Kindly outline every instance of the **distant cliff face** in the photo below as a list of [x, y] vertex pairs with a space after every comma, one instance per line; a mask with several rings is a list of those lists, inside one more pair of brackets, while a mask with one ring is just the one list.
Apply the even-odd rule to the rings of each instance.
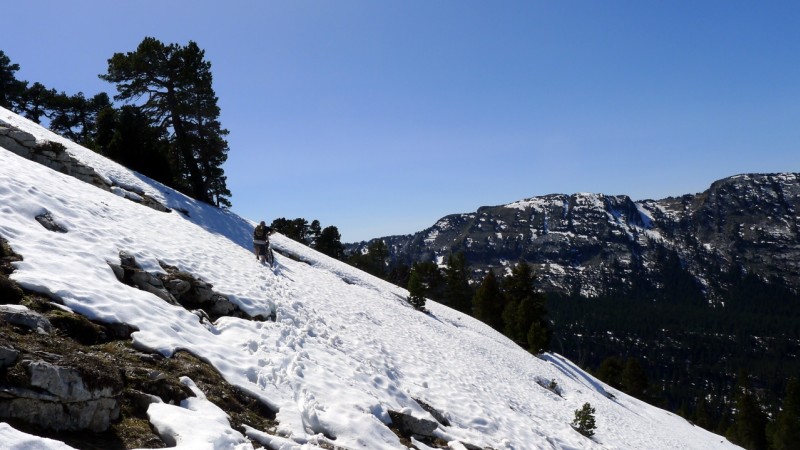
[[[699, 290], [708, 301], [720, 301], [726, 288], [723, 273], [741, 272], [756, 275], [765, 280], [780, 278], [796, 290], [800, 287], [800, 233], [797, 210], [800, 205], [800, 173], [739, 175], [716, 181], [704, 193], [660, 200], [633, 201], [629, 197], [598, 194], [549, 195], [531, 198], [506, 205], [480, 208], [477, 212], [446, 216], [431, 227], [413, 235], [385, 237], [392, 261], [444, 261], [450, 252], [464, 252], [474, 272], [473, 279], [477, 282], [490, 268], [503, 273], [520, 258], [534, 265], [543, 290], [594, 297], [610, 291], [631, 290], [644, 283], [657, 290], [672, 279], [664, 275], [677, 266], [690, 275]], [[365, 249], [366, 243], [350, 245], [350, 251]]]

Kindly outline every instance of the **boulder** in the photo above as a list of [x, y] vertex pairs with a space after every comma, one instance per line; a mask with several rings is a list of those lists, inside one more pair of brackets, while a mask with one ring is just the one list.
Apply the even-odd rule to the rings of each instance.
[[19, 356], [19, 352], [13, 348], [5, 346], [0, 346], [0, 370], [4, 369], [14, 364]]
[[401, 412], [389, 410], [388, 412], [393, 424], [403, 436], [419, 438], [428, 438], [433, 437], [433, 432], [437, 429], [438, 425], [437, 422], [431, 420], [419, 418]]
[[75, 367], [58, 365], [40, 360], [23, 360], [21, 364], [27, 375], [27, 386], [16, 386], [0, 389], [0, 418], [20, 420], [44, 428], [58, 431], [67, 430], [73, 431], [84, 430], [99, 432], [107, 430], [113, 421], [119, 418], [120, 410], [119, 397], [122, 385], [121, 377], [113, 371], [106, 371], [101, 375], [88, 380], [86, 372]]
[[49, 334], [52, 330], [52, 326], [48, 319], [42, 315], [33, 311], [22, 305], [0, 305], [0, 322], [5, 322], [14, 325], [21, 326], [41, 334]]
[[35, 220], [41, 224], [46, 229], [53, 232], [66, 233], [67, 229], [62, 226], [55, 221], [52, 216], [49, 212], [45, 212], [45, 213], [35, 216]]

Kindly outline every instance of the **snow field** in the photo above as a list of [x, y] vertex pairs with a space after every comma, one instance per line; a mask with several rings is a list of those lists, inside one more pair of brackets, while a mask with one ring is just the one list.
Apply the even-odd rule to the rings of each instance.
[[[118, 184], [133, 187], [175, 209], [170, 213], [158, 212], [0, 150], [0, 233], [23, 258], [11, 277], [25, 287], [60, 299], [68, 308], [96, 320], [128, 323], [139, 330], [132, 335], [136, 346], [168, 355], [182, 348], [211, 363], [225, 378], [277, 410], [278, 436], [269, 436], [262, 430], [248, 429], [248, 436], [279, 449], [312, 449], [327, 441], [348, 449], [404, 449], [387, 425], [389, 409], [432, 420], [417, 398], [441, 412], [450, 423], [435, 432], [455, 449], [464, 447], [456, 441], [497, 449], [688, 449], [735, 448], [720, 437], [607, 387], [556, 354], [537, 359], [476, 320], [429, 301], [430, 315], [415, 311], [405, 302], [408, 292], [276, 234], [272, 239], [278, 265], [274, 271], [257, 263], [251, 249], [252, 222], [193, 201], [64, 140], [70, 153]], [[275, 322], [258, 322], [226, 317], [205, 325], [193, 313], [117, 281], [109, 266], [123, 250], [135, 256], [146, 271], [161, 272], [159, 260], [207, 281], [249, 314], [276, 315]], [[153, 425], [180, 448], [250, 448], [239, 433], [231, 429], [223, 413], [199, 395], [179, 406], [154, 404], [149, 412]], [[576, 410], [588, 401], [596, 408], [597, 430], [594, 440], [585, 438], [569, 427]], [[35, 441], [44, 448], [68, 448], [20, 433], [0, 423], [0, 441], [17, 445]], [[0, 108], [0, 118], [47, 140], [52, 134]], [[56, 233], [44, 229], [33, 217], [47, 211], [68, 232]], [[561, 397], [538, 385], [538, 380], [555, 380], [562, 391]]]

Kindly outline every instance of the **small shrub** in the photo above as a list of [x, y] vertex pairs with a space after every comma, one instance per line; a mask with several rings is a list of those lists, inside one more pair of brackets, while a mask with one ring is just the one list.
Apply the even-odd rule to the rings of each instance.
[[574, 429], [583, 435], [590, 438], [594, 435], [594, 431], [596, 428], [595, 419], [594, 415], [596, 411], [589, 403], [585, 403], [582, 408], [575, 411], [575, 417], [572, 423]]
[[45, 141], [37, 146], [40, 151], [49, 151], [58, 154], [64, 152], [67, 148], [62, 144], [57, 142], [51, 141]]

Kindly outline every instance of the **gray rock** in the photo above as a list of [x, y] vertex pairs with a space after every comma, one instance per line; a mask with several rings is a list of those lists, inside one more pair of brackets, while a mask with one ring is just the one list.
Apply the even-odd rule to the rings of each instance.
[[209, 307], [210, 311], [209, 311], [212, 316], [224, 316], [231, 315], [238, 310], [238, 307], [229, 301], [227, 297], [219, 294], [214, 294], [209, 302], [212, 305]]
[[176, 299], [166, 290], [161, 280], [156, 276], [142, 270], [134, 270], [130, 276], [130, 279], [135, 286], [144, 291], [149, 292], [157, 296], [166, 302], [177, 305], [178, 303]]
[[63, 367], [43, 361], [22, 361], [30, 377], [30, 386], [41, 388], [65, 402], [78, 402], [98, 399], [115, 395], [113, 387], [105, 386], [90, 390], [84, 381], [82, 376], [76, 369], [69, 367]]
[[98, 432], [107, 430], [112, 422], [120, 416], [120, 406], [117, 398], [121, 383], [103, 385], [101, 380], [85, 381], [80, 371], [72, 367], [64, 367], [43, 361], [28, 361], [21, 362], [29, 377], [29, 387], [14, 386], [0, 389], [0, 418], [12, 418], [45, 428], [56, 430], [87, 430]]
[[0, 320], [7, 323], [24, 327], [42, 334], [49, 334], [52, 330], [52, 326], [48, 319], [40, 314], [31, 310], [24, 306], [20, 305], [0, 305]]
[[19, 355], [19, 351], [18, 351], [13, 348], [5, 346], [0, 346], [0, 369], [5, 369], [3, 368], [9, 367], [15, 363]]
[[432, 437], [435, 430], [437, 429], [438, 425], [435, 421], [424, 419], [414, 417], [410, 415], [395, 411], [389, 410], [389, 414], [393, 424], [403, 435], [409, 437], [413, 436], [420, 437]]
[[165, 284], [167, 290], [177, 299], [190, 290], [192, 286], [189, 282], [181, 279], [168, 279]]
[[56, 222], [55, 221], [52, 216], [49, 212], [45, 212], [45, 213], [35, 216], [35, 220], [36, 220], [46, 229], [53, 232], [66, 233], [68, 230]]

